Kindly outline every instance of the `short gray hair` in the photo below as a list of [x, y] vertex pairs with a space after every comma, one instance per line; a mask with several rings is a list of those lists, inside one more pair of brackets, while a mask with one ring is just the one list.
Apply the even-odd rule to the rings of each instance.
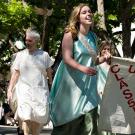
[[40, 34], [35, 30], [31, 28], [28, 28], [26, 31], [26, 35], [31, 35], [29, 36], [34, 37], [38, 42], [40, 39]]

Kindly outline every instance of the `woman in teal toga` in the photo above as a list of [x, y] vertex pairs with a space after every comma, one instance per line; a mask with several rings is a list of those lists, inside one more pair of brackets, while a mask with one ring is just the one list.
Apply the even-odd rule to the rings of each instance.
[[65, 29], [65, 33], [62, 42], [62, 51], [63, 59], [59, 66], [55, 75], [50, 94], [50, 113], [51, 119], [53, 123], [54, 129], [53, 127], [52, 135], [98, 135], [97, 128], [97, 107], [99, 102], [99, 98], [97, 90], [97, 86], [96, 65], [97, 63], [101, 63], [105, 61], [110, 57], [109, 52], [106, 56], [98, 57], [96, 55], [97, 50], [96, 45], [96, 35], [92, 31], [93, 22], [92, 18], [92, 14], [91, 10], [87, 4], [80, 4], [73, 9], [73, 10], [67, 26]]

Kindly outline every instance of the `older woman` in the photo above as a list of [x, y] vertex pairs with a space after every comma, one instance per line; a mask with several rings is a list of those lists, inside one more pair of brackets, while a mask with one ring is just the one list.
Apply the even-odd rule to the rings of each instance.
[[49, 92], [48, 88], [47, 75], [49, 78], [49, 83], [53, 82], [52, 81], [51, 74], [51, 67], [53, 63], [47, 52], [45, 52], [37, 48], [37, 45], [39, 41], [40, 37], [39, 33], [34, 30], [30, 28], [26, 31], [26, 49], [22, 51], [18, 52], [15, 60], [13, 64], [14, 69], [11, 78], [9, 85], [7, 94], [8, 98], [8, 100], [11, 100], [13, 95], [12, 96], [12, 91], [17, 81], [16, 89], [18, 106], [17, 107], [17, 112], [16, 112], [19, 118], [23, 121], [23, 125], [24, 135], [28, 135], [29, 134], [29, 130], [31, 129], [32, 135], [39, 135], [40, 130], [43, 124], [47, 123], [48, 121], [49, 115], [48, 100]]

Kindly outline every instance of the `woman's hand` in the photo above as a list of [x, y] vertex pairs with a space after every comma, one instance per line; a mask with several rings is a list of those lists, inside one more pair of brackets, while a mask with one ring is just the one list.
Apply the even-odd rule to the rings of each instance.
[[82, 72], [88, 75], [92, 75], [90, 76], [96, 75], [97, 70], [96, 72], [95, 68], [83, 66], [81, 64], [78, 69]]
[[105, 60], [106, 61], [110, 59], [111, 58], [111, 54], [108, 52], [106, 52], [104, 56], [103, 56]]
[[103, 62], [107, 62], [110, 61], [112, 55], [108, 52], [107, 52], [102, 56], [98, 56], [96, 62], [97, 65], [103, 63]]

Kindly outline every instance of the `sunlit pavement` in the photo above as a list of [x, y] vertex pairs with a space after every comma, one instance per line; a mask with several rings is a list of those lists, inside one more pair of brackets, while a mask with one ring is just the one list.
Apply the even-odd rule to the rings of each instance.
[[[6, 126], [0, 125], [0, 135], [17, 135], [17, 126]], [[51, 123], [48, 124], [50, 125], [45, 126], [41, 132], [40, 135], [51, 135], [52, 127]]]

